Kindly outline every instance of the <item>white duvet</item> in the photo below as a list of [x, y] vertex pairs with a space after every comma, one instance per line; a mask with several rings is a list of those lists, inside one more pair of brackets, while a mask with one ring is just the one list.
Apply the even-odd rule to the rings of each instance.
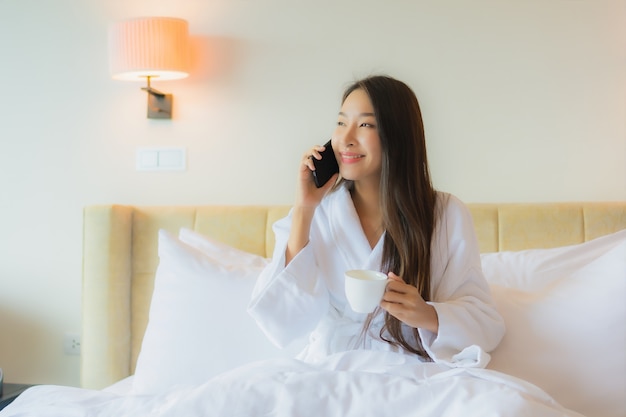
[[398, 417], [433, 416], [476, 417], [499, 416], [580, 416], [580, 414], [564, 409], [538, 388], [522, 380], [491, 370], [472, 368], [460, 368], [450, 369], [438, 364], [414, 362], [407, 356], [391, 352], [351, 351], [330, 356], [324, 361], [314, 365], [291, 359], [279, 359], [253, 363], [219, 375], [198, 386], [176, 388], [163, 395], [126, 395], [109, 392], [57, 386], [40, 386], [29, 389], [0, 413], [2, 417], [18, 416], [63, 417], [86, 416], [170, 416], [174, 417], [215, 416], [259, 417], [264, 416], [306, 417], [391, 416]]

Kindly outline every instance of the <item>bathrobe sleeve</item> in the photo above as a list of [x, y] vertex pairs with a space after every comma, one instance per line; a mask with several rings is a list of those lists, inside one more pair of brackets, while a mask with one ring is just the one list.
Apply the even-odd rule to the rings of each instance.
[[272, 261], [263, 271], [257, 281], [248, 307], [248, 311], [268, 338], [279, 347], [284, 347], [294, 340], [312, 331], [329, 309], [329, 293], [323, 280], [319, 278], [318, 268], [311, 244], [307, 244], [285, 268], [285, 254], [291, 223], [291, 214], [285, 218], [278, 221], [273, 225], [276, 241]]
[[431, 266], [433, 293], [431, 304], [438, 311], [439, 329], [436, 335], [426, 330], [419, 330], [425, 349], [436, 362], [450, 363], [456, 366], [485, 366], [490, 357], [484, 353], [493, 350], [501, 340], [505, 332], [504, 321], [496, 309], [487, 283], [483, 276], [478, 245], [471, 216], [466, 206], [454, 196], [447, 195], [443, 199], [442, 209], [433, 238]]

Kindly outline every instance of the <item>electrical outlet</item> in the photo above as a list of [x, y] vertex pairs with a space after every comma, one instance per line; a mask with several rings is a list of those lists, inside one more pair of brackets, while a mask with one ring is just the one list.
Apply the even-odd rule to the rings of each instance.
[[80, 355], [81, 351], [81, 344], [80, 335], [75, 333], [65, 333], [64, 336], [63, 343], [64, 353], [67, 355]]

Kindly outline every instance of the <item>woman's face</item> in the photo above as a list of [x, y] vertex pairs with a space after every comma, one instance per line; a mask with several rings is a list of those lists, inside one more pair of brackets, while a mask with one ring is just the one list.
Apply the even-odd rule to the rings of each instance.
[[372, 104], [366, 92], [361, 89], [357, 89], [348, 95], [343, 103], [338, 116], [337, 126], [332, 137], [332, 145], [339, 164], [341, 176], [347, 180], [360, 181], [374, 180], [377, 185], [380, 179], [382, 159], [381, 145]]

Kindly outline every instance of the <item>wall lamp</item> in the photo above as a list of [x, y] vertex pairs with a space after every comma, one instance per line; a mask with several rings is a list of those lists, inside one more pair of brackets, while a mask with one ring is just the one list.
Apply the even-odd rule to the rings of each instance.
[[188, 76], [189, 61], [189, 45], [188, 22], [182, 19], [166, 17], [146, 17], [124, 20], [113, 24], [109, 31], [109, 47], [110, 69], [112, 78], [117, 80], [136, 81], [145, 81], [147, 85], [141, 89], [147, 91], [148, 101], [147, 117], [154, 119], [172, 119], [172, 95], [161, 92], [151, 87], [151, 81], [158, 80], [171, 80], [184, 78]]

